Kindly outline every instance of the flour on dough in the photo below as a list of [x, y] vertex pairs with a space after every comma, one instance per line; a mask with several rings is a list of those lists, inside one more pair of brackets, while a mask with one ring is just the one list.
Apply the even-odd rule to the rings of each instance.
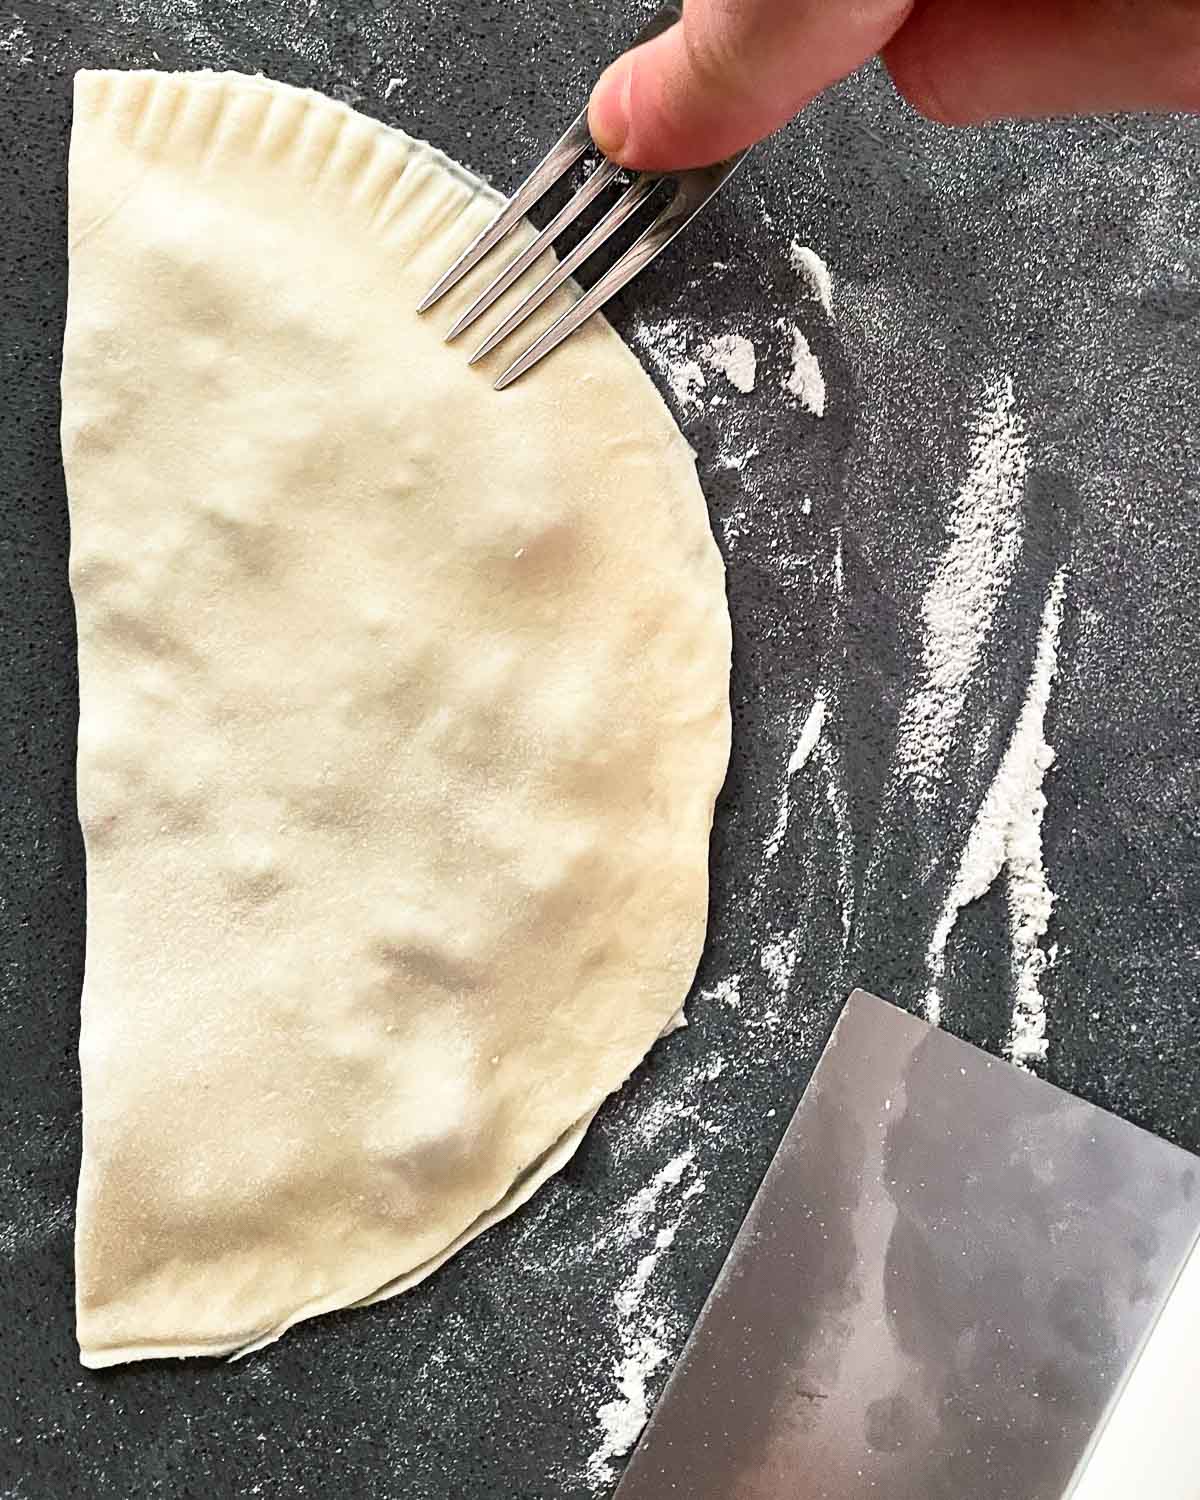
[[489, 273], [477, 272], [426, 319], [413, 312], [420, 295], [494, 212], [495, 195], [432, 149], [314, 94], [238, 75], [79, 74], [70, 167], [70, 289], [63, 372], [63, 421], [80, 665], [78, 798], [87, 851], [87, 964], [82, 1005], [83, 1151], [76, 1244], [79, 1341], [85, 1364], [243, 1351], [274, 1339], [298, 1320], [402, 1291], [524, 1200], [571, 1155], [592, 1116], [679, 1012], [703, 946], [711, 810], [727, 763], [730, 634], [722, 570], [688, 448], [635, 359], [600, 318], [505, 394], [491, 391], [497, 363], [472, 370], [441, 335]]

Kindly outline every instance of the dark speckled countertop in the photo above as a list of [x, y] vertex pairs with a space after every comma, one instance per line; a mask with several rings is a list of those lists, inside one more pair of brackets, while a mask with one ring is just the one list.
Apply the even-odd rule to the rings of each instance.
[[[83, 867], [71, 785], [76, 693], [56, 388], [65, 291], [64, 204], [71, 75], [78, 66], [236, 67], [319, 88], [432, 141], [506, 188], [568, 118], [632, 18], [587, 0], [461, 0], [438, 4], [351, 0], [9, 0], [0, 13], [4, 268], [0, 547], [0, 1019], [6, 1074], [0, 1129], [0, 1494], [10, 1500], [351, 1495], [409, 1500], [571, 1500], [612, 1491], [620, 1434], [658, 1394], [848, 989], [860, 982], [998, 1054], [1046, 1032], [1040, 1074], [1193, 1150], [1200, 1149], [1199, 727], [1200, 625], [1200, 124], [1180, 121], [1096, 122], [955, 134], [916, 120], [874, 70], [847, 82], [756, 155], [699, 226], [615, 306], [614, 322], [636, 344], [690, 436], [725, 556], [736, 636], [734, 757], [717, 820], [710, 940], [685, 1031], [666, 1041], [598, 1120], [575, 1161], [523, 1211], [402, 1300], [308, 1324], [244, 1364], [147, 1365], [94, 1376], [77, 1366], [71, 1315], [71, 1224], [79, 1129], [76, 1024], [83, 951]], [[749, 337], [757, 358], [756, 388], [744, 395], [719, 370], [718, 335]], [[804, 246], [829, 268], [832, 314], [815, 294]]]

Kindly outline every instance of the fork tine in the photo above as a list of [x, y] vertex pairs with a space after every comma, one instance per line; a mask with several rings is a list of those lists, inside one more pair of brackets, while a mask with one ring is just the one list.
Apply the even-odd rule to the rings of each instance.
[[573, 332], [669, 245], [721, 187], [744, 158], [745, 152], [710, 168], [692, 170], [681, 176], [677, 189], [670, 202], [608, 271], [572, 306], [557, 318], [513, 364], [506, 369], [495, 383], [495, 390], [501, 390], [515, 381]]
[[501, 241], [543, 195], [592, 145], [585, 108], [569, 127], [494, 218], [434, 285], [418, 305], [418, 313], [425, 312], [467, 275], [490, 250]]
[[530, 244], [484, 291], [477, 299], [456, 321], [444, 337], [449, 343], [478, 319], [508, 289], [557, 237], [616, 177], [620, 169], [616, 164], [606, 159], [597, 166], [577, 192]]
[[573, 305], [564, 311], [496, 381], [495, 389], [500, 391], [517, 379], [573, 332], [658, 254], [683, 226], [683, 221], [664, 237], [663, 227], [670, 224], [680, 198], [679, 192], [612, 267]]
[[650, 197], [663, 179], [652, 174], [643, 174], [627, 189], [609, 211], [550, 273], [536, 286], [519, 306], [494, 330], [467, 362], [472, 365], [480, 361], [541, 306], [556, 289]]

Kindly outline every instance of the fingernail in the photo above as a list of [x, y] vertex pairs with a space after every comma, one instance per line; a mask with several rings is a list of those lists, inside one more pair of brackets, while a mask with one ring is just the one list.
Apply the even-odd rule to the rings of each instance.
[[632, 70], [627, 58], [622, 58], [608, 67], [596, 85], [589, 104], [588, 123], [592, 137], [598, 147], [607, 157], [618, 157], [628, 138], [630, 123], [630, 101]]

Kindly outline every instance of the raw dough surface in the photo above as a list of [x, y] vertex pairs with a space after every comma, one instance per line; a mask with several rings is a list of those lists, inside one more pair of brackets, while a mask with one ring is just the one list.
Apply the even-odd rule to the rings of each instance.
[[78, 1332], [85, 1364], [251, 1349], [320, 1312], [402, 1291], [523, 1200], [570, 1156], [600, 1102], [624, 1081], [681, 1006], [704, 941], [711, 809], [727, 763], [730, 635], [721, 564], [688, 448], [639, 365], [601, 319], [503, 395], [440, 336], [483, 273], [422, 320], [417, 299], [494, 210], [495, 196], [433, 150], [317, 95], [238, 75], [79, 74], [70, 171], [70, 291], [63, 374], [63, 421], [80, 657], [79, 804], [88, 857], [88, 944], [81, 1041], [85, 1136], [77, 1221]]

